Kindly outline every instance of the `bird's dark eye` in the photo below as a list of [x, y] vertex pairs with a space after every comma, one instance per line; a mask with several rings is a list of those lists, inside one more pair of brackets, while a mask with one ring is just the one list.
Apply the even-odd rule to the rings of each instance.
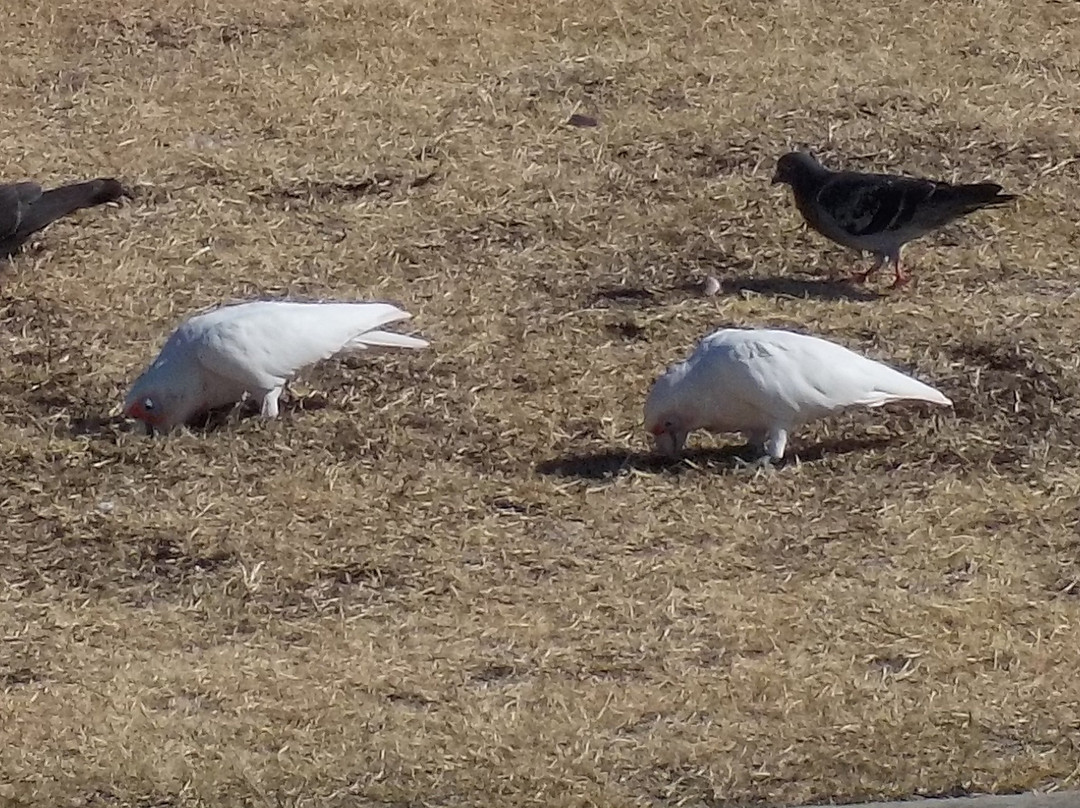
[[152, 399], [148, 398], [143, 400], [143, 408], [147, 411], [152, 411], [155, 405]]

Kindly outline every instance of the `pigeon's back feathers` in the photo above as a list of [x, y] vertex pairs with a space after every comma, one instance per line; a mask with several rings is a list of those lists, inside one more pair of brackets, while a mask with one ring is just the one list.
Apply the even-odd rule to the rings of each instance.
[[722, 391], [761, 412], [768, 421], [780, 419], [790, 426], [796, 426], [828, 413], [851, 406], [880, 406], [897, 400], [914, 399], [947, 405], [952, 403], [938, 391], [886, 365], [858, 354], [839, 344], [816, 337], [778, 329], [733, 329], [720, 330], [706, 337], [687, 361], [689, 387], [696, 393], [708, 397]]
[[821, 213], [832, 218], [839, 227], [853, 237], [872, 237], [892, 233], [915, 233], [914, 238], [982, 208], [1001, 205], [1015, 199], [1014, 195], [1001, 193], [1002, 187], [995, 183], [956, 185], [922, 179], [875, 174], [858, 174], [850, 172], [838, 172], [821, 185], [816, 197], [816, 204]]
[[[283, 301], [258, 301], [249, 303], [223, 307], [192, 318], [183, 327], [198, 344], [197, 354], [201, 363], [215, 372], [256, 385], [263, 389], [271, 389], [291, 379], [303, 368], [336, 355], [358, 351], [383, 344], [384, 334], [378, 328], [409, 318], [409, 314], [390, 304], [378, 303], [306, 303]], [[393, 346], [419, 348], [428, 346], [423, 340], [395, 334], [399, 341], [390, 340]]]
[[[803, 385], [832, 406], [838, 402], [841, 407], [856, 404], [883, 404], [896, 399], [926, 396], [943, 404], [951, 403], [934, 389], [882, 363], [859, 354], [837, 343], [821, 338], [781, 329], [746, 329], [730, 328], [720, 330], [709, 336], [699, 348], [702, 364], [706, 366], [733, 360], [756, 370], [756, 378], [774, 383], [783, 382], [794, 386]], [[780, 362], [786, 372], [779, 380], [774, 370]]]

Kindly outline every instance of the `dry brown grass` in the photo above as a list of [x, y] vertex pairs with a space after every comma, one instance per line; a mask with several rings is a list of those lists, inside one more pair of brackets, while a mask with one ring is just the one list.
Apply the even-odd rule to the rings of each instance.
[[[1080, 778], [1080, 406], [1077, 223], [1080, 218], [1080, 10], [1071, 1], [773, 0], [560, 3], [36, 0], [3, 8], [3, 178], [50, 181], [113, 174], [140, 187], [137, 201], [60, 221], [3, 274], [0, 403], [5, 540], [0, 546], [0, 802], [17, 806], [724, 805], [1066, 786]], [[854, 413], [797, 436], [800, 461], [767, 478], [734, 475], [731, 451], [702, 448], [676, 470], [654, 463], [639, 428], [643, 393], [657, 372], [721, 323], [797, 325], [918, 372], [956, 400], [955, 413]], [[255, 419], [149, 442], [108, 415], [180, 317], [218, 300], [265, 295], [401, 300], [433, 349], [332, 365], [309, 375], [282, 422]], [[767, 185], [776, 155], [804, 143], [835, 163], [972, 180], [992, 177], [1025, 196], [1021, 206], [979, 215], [909, 249], [919, 286], [899, 295], [851, 295], [822, 277], [850, 270], [855, 257], [804, 231], [785, 191]], [[726, 294], [704, 299], [691, 286], [710, 272], [726, 283]], [[572, 112], [598, 117], [595, 129], [564, 125]]]

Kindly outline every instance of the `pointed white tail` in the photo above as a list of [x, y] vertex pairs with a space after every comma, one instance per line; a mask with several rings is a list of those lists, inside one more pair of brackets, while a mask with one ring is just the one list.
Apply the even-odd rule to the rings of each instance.
[[394, 347], [418, 349], [428, 347], [429, 343], [425, 340], [410, 336], [389, 332], [374, 330], [365, 333], [351, 340], [346, 346], [346, 350], [360, 350], [372, 347]]

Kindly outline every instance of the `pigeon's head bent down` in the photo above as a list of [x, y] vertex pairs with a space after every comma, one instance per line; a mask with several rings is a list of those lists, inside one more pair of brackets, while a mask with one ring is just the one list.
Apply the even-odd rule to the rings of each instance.
[[124, 415], [130, 418], [141, 421], [146, 425], [148, 430], [157, 430], [159, 427], [155, 422], [160, 420], [155, 411], [157, 406], [152, 397], [145, 397], [144, 399], [125, 403], [124, 411]]
[[136, 380], [124, 401], [123, 415], [143, 422], [151, 434], [156, 431], [167, 432], [183, 422], [189, 414], [185, 406], [183, 389], [176, 389], [167, 383], [167, 379], [158, 374], [152, 368]]
[[770, 184], [782, 183], [794, 187], [798, 186], [808, 178], [813, 177], [825, 171], [822, 166], [810, 153], [794, 151], [785, 154], [779, 159]]
[[684, 378], [688, 370], [688, 363], [681, 363], [671, 367], [656, 380], [646, 400], [644, 411], [644, 427], [652, 435], [655, 448], [659, 452], [676, 459], [683, 449], [688, 435], [697, 425], [694, 421], [690, 402], [685, 394]]

